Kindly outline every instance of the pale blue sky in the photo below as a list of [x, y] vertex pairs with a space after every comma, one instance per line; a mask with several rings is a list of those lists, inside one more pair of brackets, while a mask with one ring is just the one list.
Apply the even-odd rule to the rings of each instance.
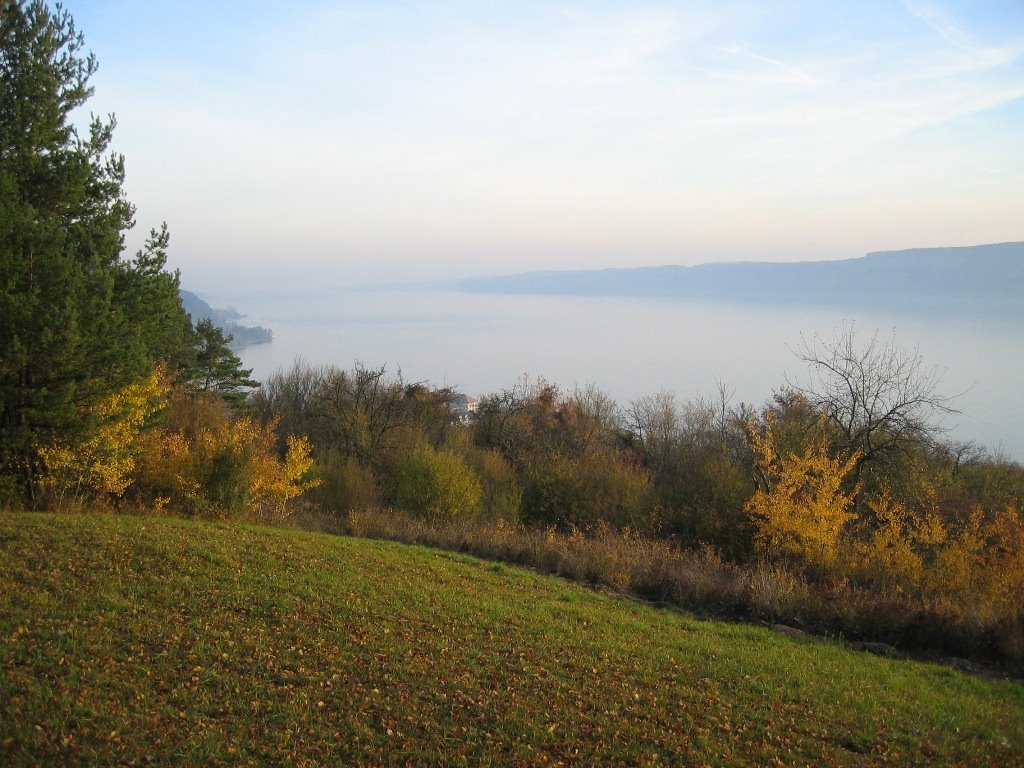
[[117, 147], [127, 158], [129, 196], [137, 205], [140, 231], [167, 220], [172, 232], [172, 260], [188, 286], [205, 290], [243, 266], [268, 283], [322, 284], [324, 271], [345, 282], [503, 273], [546, 268], [580, 268], [755, 259], [847, 258], [880, 249], [1024, 240], [1024, 2], [913, 0], [834, 2], [530, 2], [386, 2], [240, 2], [69, 0], [66, 4], [100, 63], [91, 110], [118, 115]]

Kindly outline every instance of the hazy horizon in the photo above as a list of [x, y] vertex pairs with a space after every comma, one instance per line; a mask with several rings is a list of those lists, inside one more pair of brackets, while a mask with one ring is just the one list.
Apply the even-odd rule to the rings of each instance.
[[722, 2], [435, 2], [428, 4], [303, 0], [290, 4], [83, 0], [66, 5], [100, 64], [87, 111], [118, 116], [114, 148], [127, 157], [127, 195], [139, 210], [129, 247], [165, 219], [172, 233], [170, 264], [193, 290], [207, 290], [226, 280], [260, 286], [321, 287], [325, 273], [342, 284], [516, 273], [541, 269], [581, 269], [746, 260], [850, 259], [872, 251], [1024, 240], [1024, 5], [1017, 2]]

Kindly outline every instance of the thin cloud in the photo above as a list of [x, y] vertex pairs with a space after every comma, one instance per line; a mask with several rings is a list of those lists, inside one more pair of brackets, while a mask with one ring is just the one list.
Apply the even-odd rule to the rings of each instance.
[[925, 0], [903, 0], [903, 4], [912, 14], [923, 22], [929, 27], [942, 39], [951, 44], [966, 51], [975, 51], [974, 42], [969, 34], [941, 7], [936, 3]]
[[972, 71], [1010, 67], [1024, 57], [1024, 38], [1019, 37], [1003, 45], [982, 45], [964, 26], [959, 23], [939, 5], [929, 0], [903, 0], [903, 5], [915, 17], [921, 21], [937, 35], [940, 39], [956, 49], [961, 54], [947, 60], [944, 66], [932, 74], [945, 76]]
[[821, 78], [811, 75], [802, 67], [736, 46], [718, 49], [726, 59], [733, 61], [733, 66], [719, 69], [711, 68], [703, 70], [708, 74], [721, 79], [746, 81], [756, 83], [776, 85], [818, 85], [824, 82]]

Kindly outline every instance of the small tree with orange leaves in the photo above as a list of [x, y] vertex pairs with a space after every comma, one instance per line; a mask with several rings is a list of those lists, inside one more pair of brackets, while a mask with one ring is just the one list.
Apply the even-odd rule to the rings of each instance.
[[252, 502], [261, 516], [278, 521], [288, 516], [287, 503], [304, 492], [320, 485], [319, 479], [309, 477], [314, 461], [311, 454], [311, 447], [306, 437], [290, 435], [286, 437], [287, 448], [282, 460], [272, 453], [275, 422], [263, 428], [264, 450], [256, 454], [253, 461], [254, 467], [251, 489]]
[[223, 418], [199, 425], [194, 431], [169, 429], [153, 430], [143, 440], [144, 449], [137, 472], [138, 482], [141, 487], [185, 513], [210, 517], [228, 517], [245, 513], [276, 521], [284, 519], [289, 513], [288, 502], [320, 482], [309, 476], [313, 463], [310, 446], [305, 437], [287, 436], [285, 456], [278, 455], [276, 421], [263, 426], [247, 416], [235, 419]]
[[799, 453], [779, 454], [774, 434], [775, 419], [773, 413], [767, 413], [763, 427], [749, 429], [749, 439], [761, 480], [760, 486], [743, 507], [755, 525], [755, 547], [764, 555], [781, 557], [794, 563], [821, 572], [829, 571], [837, 560], [845, 529], [855, 516], [852, 509], [856, 488], [843, 491], [844, 481], [855, 466], [859, 457], [856, 451], [842, 457], [834, 457], [829, 454], [825, 430], [818, 430]]

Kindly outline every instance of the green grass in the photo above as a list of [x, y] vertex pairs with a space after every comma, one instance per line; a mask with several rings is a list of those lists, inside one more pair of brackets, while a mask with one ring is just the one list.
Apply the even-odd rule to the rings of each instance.
[[788, 638], [754, 626], [708, 622], [595, 593], [560, 580], [467, 557], [383, 542], [163, 518], [0, 514], [0, 766], [74, 764], [486, 765], [490, 764], [849, 765], [1024, 765], [1024, 685], [963, 675], [948, 668], [851, 652], [834, 643]]

